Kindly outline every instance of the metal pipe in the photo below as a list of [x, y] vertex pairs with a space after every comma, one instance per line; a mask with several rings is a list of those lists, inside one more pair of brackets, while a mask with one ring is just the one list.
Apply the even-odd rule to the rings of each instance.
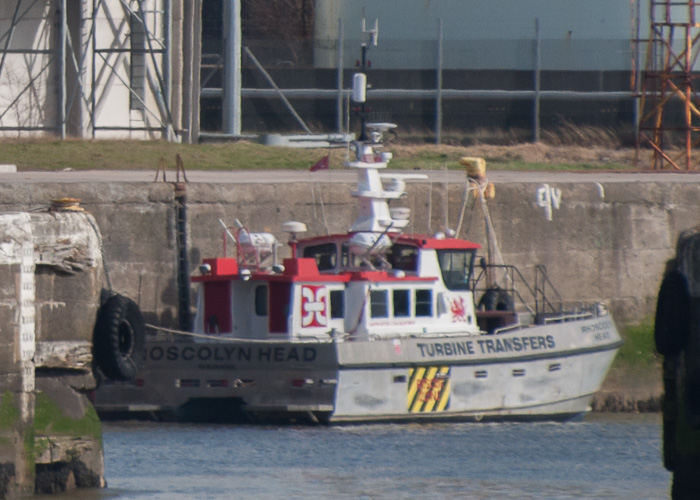
[[4, 50], [2, 51], [8, 54], [37, 54], [41, 55], [44, 54], [51, 55], [56, 53], [56, 49], [10, 49]]
[[58, 64], [58, 81], [57, 104], [57, 133], [62, 140], [66, 138], [66, 87], [67, 83], [66, 72], [66, 60], [67, 56], [66, 49], [67, 23], [66, 0], [61, 0], [59, 4], [60, 13], [58, 13], [60, 17], [59, 22]]
[[[531, 100], [535, 97], [535, 90], [475, 90], [441, 89], [442, 99], [468, 99]], [[268, 89], [242, 88], [241, 93], [242, 97], [251, 98], [276, 98], [281, 96], [304, 99], [336, 99], [338, 89]], [[595, 91], [591, 92], [571, 91], [552, 91], [539, 91], [540, 100], [617, 100], [635, 97], [632, 91]], [[435, 99], [437, 94], [436, 89], [367, 89], [367, 97], [387, 99]], [[218, 88], [202, 88], [201, 93], [202, 97], [222, 97], [222, 90]], [[352, 92], [348, 89], [343, 91], [344, 96], [349, 97]]]
[[51, 131], [55, 132], [56, 129], [55, 126], [1, 126], [0, 131], [43, 131], [47, 132]]
[[193, 88], [194, 68], [193, 61], [194, 39], [194, 2], [185, 1], [183, 4], [182, 53], [182, 64], [183, 68], [182, 91], [182, 133], [181, 137], [184, 143], [193, 143], [193, 125], [192, 121], [193, 97]]
[[192, 65], [193, 80], [192, 93], [193, 99], [191, 104], [192, 120], [191, 118], [192, 132], [192, 136], [194, 140], [198, 139], [200, 131], [200, 87], [201, 66], [202, 44], [202, 18], [203, 0], [190, 0], [186, 3], [192, 2], [195, 7], [192, 13], [193, 17], [193, 42]]
[[[163, 69], [162, 73], [163, 81], [163, 98], [166, 110], [171, 110], [172, 96], [172, 11], [171, 0], [165, 0], [163, 14], [163, 33], [164, 49], [162, 59]], [[166, 131], [166, 140], [171, 141], [174, 139], [175, 131], [175, 126], [171, 117], [169, 126]]]
[[90, 99], [90, 108], [89, 113], [90, 117], [91, 131], [92, 138], [95, 139], [96, 135], [96, 123], [95, 119], [96, 115], [95, 111], [96, 103], [96, 56], [95, 49], [97, 48], [96, 29], [96, 12], [97, 8], [96, 4], [96, 0], [93, 0], [92, 5], [91, 28], [89, 37], [90, 37], [92, 45], [91, 62], [91, 76]]
[[442, 92], [443, 50], [443, 21], [441, 17], [438, 21], [438, 41], [437, 60], [436, 79], [437, 83], [436, 88], [436, 99], [435, 104], [436, 108], [435, 129], [435, 143], [440, 145], [441, 141], [442, 119], [443, 119], [442, 110]]
[[634, 115], [633, 119], [635, 131], [635, 137], [639, 138], [641, 111], [641, 77], [642, 73], [641, 68], [641, 55], [640, 46], [641, 40], [640, 38], [641, 34], [640, 29], [641, 15], [640, 11], [641, 7], [641, 0], [634, 0], [636, 4], [635, 19], [635, 38], [634, 63], [635, 67], [634, 72], [634, 91], [636, 95], [633, 110]]
[[337, 57], [337, 94], [336, 99], [337, 133], [343, 133], [343, 126], [344, 122], [343, 117], [343, 104], [344, 98], [343, 87], [344, 45], [344, 31], [342, 19], [338, 18]]
[[534, 88], [535, 94], [533, 112], [533, 142], [538, 143], [540, 139], [540, 125], [541, 75], [541, 52], [540, 23], [539, 18], [535, 18], [535, 36], [534, 59]]
[[[70, 94], [67, 98], [66, 109], [68, 113], [72, 109], [76, 99], [78, 102], [76, 116], [77, 121], [76, 126], [76, 131], [81, 138], [84, 130], [84, 114], [81, 107], [84, 102], [87, 107], [88, 100], [83, 88], [83, 75], [81, 69], [83, 60], [83, 54], [81, 54], [81, 61], [77, 61], [75, 46], [74, 48], [70, 33], [67, 38], [68, 50], [72, 64], [73, 71], [75, 72], [75, 81], [71, 87]], [[79, 42], [78, 47], [83, 46]]]
[[228, 0], [225, 4], [224, 31], [225, 46], [224, 51], [224, 67], [225, 71], [223, 101], [223, 128], [226, 133], [236, 135], [240, 134], [241, 130], [241, 22], [240, 17], [241, 5], [240, 0]]

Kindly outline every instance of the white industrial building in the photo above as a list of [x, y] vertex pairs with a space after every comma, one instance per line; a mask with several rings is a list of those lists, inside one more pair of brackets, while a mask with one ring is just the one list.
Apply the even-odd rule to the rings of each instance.
[[[372, 49], [373, 68], [408, 72], [481, 71], [492, 89], [515, 90], [507, 79], [533, 70], [556, 73], [577, 72], [603, 80], [606, 74], [625, 74], [640, 64], [634, 39], [648, 37], [648, 0], [372, 0], [305, 0], [313, 6], [313, 28], [305, 57], [264, 57], [258, 40], [241, 38], [240, 19], [241, 0], [5, 0], [0, 3], [0, 134], [10, 137], [45, 134], [91, 138], [165, 138], [169, 140], [198, 141], [201, 117], [221, 113], [208, 130], [237, 135], [265, 121], [256, 114], [263, 107], [273, 108], [272, 121], [280, 104], [259, 104], [264, 100], [275, 100], [293, 86], [297, 93], [289, 92], [291, 106], [300, 105], [302, 118], [314, 121], [305, 88], [339, 113], [359, 51], [360, 29], [363, 17], [370, 23], [379, 20], [379, 45]], [[595, 88], [576, 89], [583, 91], [611, 91], [602, 83]], [[403, 78], [387, 78], [400, 90]], [[309, 83], [310, 68], [318, 75]], [[239, 68], [243, 51], [243, 78]], [[449, 91], [451, 83], [447, 79], [443, 88]], [[426, 88], [436, 90], [434, 81]]]
[[533, 66], [533, 44], [537, 37], [536, 28], [538, 23], [542, 57], [541, 70], [630, 70], [634, 51], [632, 42], [637, 36], [637, 18], [641, 16], [642, 38], [648, 35], [648, 0], [401, 0], [376, 0], [364, 2], [344, 0], [316, 2], [318, 24], [322, 15], [329, 38], [335, 38], [337, 19], [342, 19], [346, 38], [356, 38], [363, 14], [367, 20], [379, 19], [381, 41], [374, 56], [375, 66], [383, 68], [423, 69], [434, 68], [436, 50], [425, 49], [438, 40], [439, 24], [442, 24], [443, 52], [443, 67], [454, 69], [476, 69], [532, 70]]
[[0, 130], [4, 136], [48, 134], [89, 138], [125, 137], [136, 138], [166, 137], [173, 140], [183, 129], [190, 129], [191, 112], [184, 104], [195, 87], [191, 46], [183, 41], [194, 39], [192, 24], [194, 2], [162, 0], [5, 0], [0, 3]]

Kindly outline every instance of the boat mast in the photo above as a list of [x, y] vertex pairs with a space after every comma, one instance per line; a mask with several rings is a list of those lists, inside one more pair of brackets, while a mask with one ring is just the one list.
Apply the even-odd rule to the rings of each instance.
[[[375, 19], [374, 28], [367, 30], [365, 20], [363, 17], [362, 22], [362, 34], [369, 34], [369, 41], [361, 44], [361, 56], [360, 73], [356, 73], [353, 78], [353, 97], [356, 102], [360, 102], [360, 109], [358, 113], [360, 118], [361, 128], [359, 139], [360, 142], [366, 142], [368, 139], [366, 129], [366, 117], [367, 113], [366, 100], [366, 81], [367, 59], [367, 53], [371, 45], [377, 46], [378, 26], [378, 19]], [[360, 155], [361, 153], [358, 149], [357, 154]]]

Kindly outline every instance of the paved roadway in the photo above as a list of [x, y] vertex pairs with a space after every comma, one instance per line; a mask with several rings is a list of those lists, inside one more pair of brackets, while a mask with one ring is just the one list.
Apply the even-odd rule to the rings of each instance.
[[[488, 180], [497, 183], [509, 182], [522, 183], [577, 183], [594, 182], [601, 183], [624, 182], [700, 182], [700, 172], [537, 172], [487, 171]], [[186, 173], [188, 182], [247, 184], [245, 183], [344, 182], [354, 182], [357, 176], [353, 170], [339, 170], [319, 171], [319, 172], [279, 170], [207, 171], [190, 171]], [[0, 183], [73, 183], [86, 182], [90, 183], [113, 182], [152, 182], [155, 178], [155, 171], [142, 170], [138, 171], [111, 171], [89, 170], [87, 171], [62, 171], [56, 172], [22, 171], [14, 173], [0, 173]], [[432, 171], [416, 170], [410, 171], [386, 170], [385, 173], [418, 173], [427, 174], [432, 182], [465, 182], [465, 172], [456, 170], [446, 171]], [[169, 171], [166, 179], [171, 182], [176, 180], [175, 171]]]

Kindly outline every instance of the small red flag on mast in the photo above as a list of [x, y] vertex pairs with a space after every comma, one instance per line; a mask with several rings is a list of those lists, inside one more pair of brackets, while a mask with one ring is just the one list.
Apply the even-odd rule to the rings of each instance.
[[330, 169], [329, 168], [329, 155], [327, 155], [322, 158], [316, 163], [312, 166], [311, 166], [309, 170], [313, 172], [320, 170]]

